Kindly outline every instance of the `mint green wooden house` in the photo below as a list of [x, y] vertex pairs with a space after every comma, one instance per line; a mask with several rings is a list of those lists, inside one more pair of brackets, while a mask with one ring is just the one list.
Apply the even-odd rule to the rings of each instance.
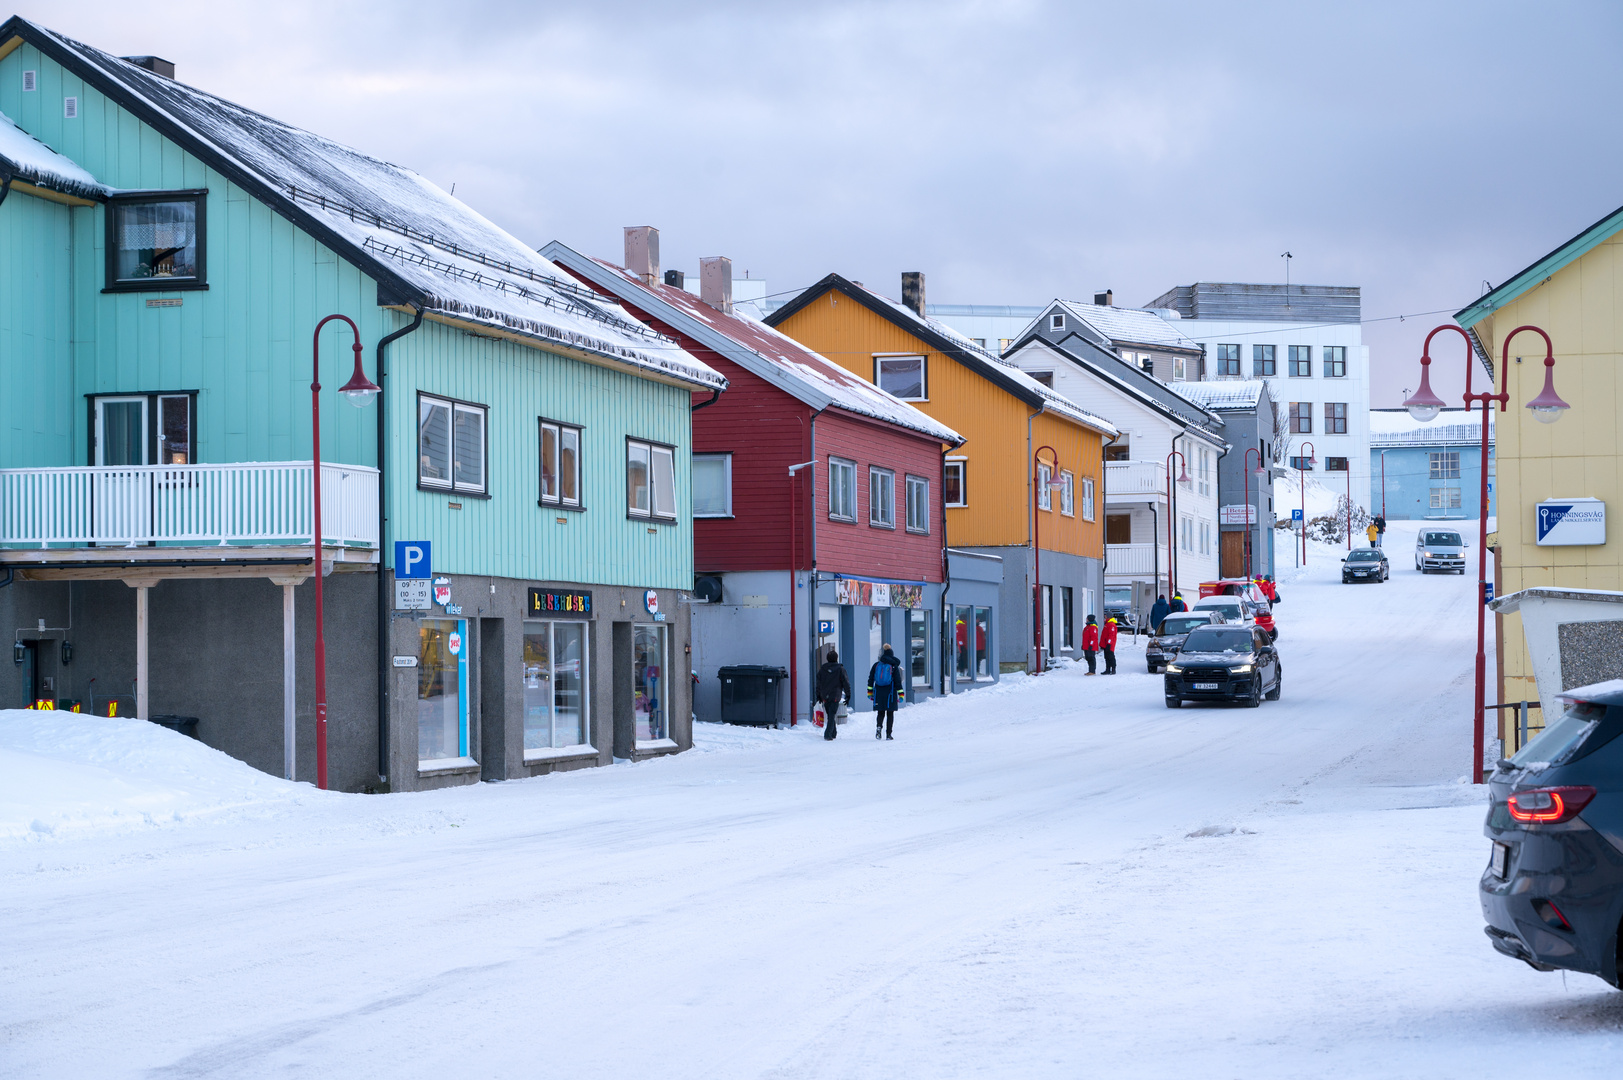
[[[691, 744], [687, 593], [694, 581], [689, 485], [690, 410], [725, 389], [725, 379], [603, 298], [570, 284], [549, 261], [416, 174], [183, 85], [157, 57], [118, 58], [15, 17], [0, 27], [0, 619], [23, 628], [0, 689], [2, 707], [37, 702], [162, 720], [271, 773], [313, 779], [313, 574], [324, 574], [332, 787], [400, 790], [510, 777], [682, 750]], [[343, 314], [358, 328], [365, 374], [384, 391], [370, 407], [352, 408], [338, 392], [354, 368], [350, 327], [332, 320], [320, 336], [322, 540], [316, 559], [312, 454], [312, 333], [329, 314]], [[394, 566], [395, 543], [410, 542], [410, 566]]]

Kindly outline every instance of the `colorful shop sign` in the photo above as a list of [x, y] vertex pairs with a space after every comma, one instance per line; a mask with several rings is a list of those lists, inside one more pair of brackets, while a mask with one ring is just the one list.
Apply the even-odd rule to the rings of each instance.
[[872, 582], [849, 578], [842, 578], [834, 582], [836, 603], [850, 606], [916, 608], [923, 606], [924, 587], [920, 585]]
[[593, 613], [592, 596], [591, 591], [564, 591], [530, 588], [528, 592], [529, 599], [528, 610], [529, 615], [560, 614], [590, 617]]

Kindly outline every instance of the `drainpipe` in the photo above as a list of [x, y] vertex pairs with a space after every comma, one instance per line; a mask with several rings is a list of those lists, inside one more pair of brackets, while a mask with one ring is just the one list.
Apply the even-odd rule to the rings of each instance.
[[[1095, 509], [1096, 516], [1105, 516], [1103, 542], [1101, 546], [1102, 550], [1100, 588], [1100, 600], [1102, 605], [1103, 591], [1106, 586], [1105, 577], [1108, 572], [1108, 461], [1104, 455], [1104, 448], [1111, 446], [1121, 438], [1119, 434], [1110, 438], [1101, 448], [1101, 469], [1100, 490]], [[1134, 636], [1135, 642], [1138, 632], [1137, 619], [1135, 617]]]
[[723, 392], [723, 389], [717, 389], [712, 392], [711, 397], [707, 400], [691, 407], [690, 412], [696, 412], [700, 410], [716, 403]]
[[418, 329], [424, 320], [423, 307], [412, 303], [415, 314], [410, 324], [381, 338], [375, 348], [377, 381], [380, 388], [377, 421], [378, 515], [379, 550], [377, 627], [378, 669], [378, 775], [381, 783], [389, 780], [390, 707], [389, 686], [392, 669], [391, 621], [392, 603], [384, 562], [387, 551], [387, 416], [386, 349], [392, 342]]
[[941, 601], [940, 635], [938, 652], [941, 658], [939, 667], [940, 679], [940, 694], [947, 697], [948, 664], [956, 661], [950, 647], [948, 630], [951, 625], [949, 595], [952, 583], [950, 571], [950, 558], [946, 524], [947, 520], [945, 501], [945, 471], [948, 449], [941, 450], [940, 485], [938, 490], [943, 501], [941, 522], [943, 586]]
[[[1024, 467], [1030, 471], [1031, 478], [1028, 487], [1029, 512], [1026, 516], [1030, 530], [1029, 539], [1031, 544], [1034, 563], [1041, 558], [1037, 550], [1036, 515], [1037, 511], [1035, 466], [1033, 462], [1033, 420], [1044, 411], [1041, 407], [1027, 418], [1027, 444]], [[1033, 618], [1032, 636], [1027, 640], [1031, 650], [1028, 671], [1036, 669], [1040, 647], [1037, 643], [1040, 630], [1040, 618], [1038, 608], [1040, 600], [1029, 571], [1026, 577], [1025, 595], [1029, 598], [1026, 606]]]
[[[826, 405], [812, 414], [809, 425], [810, 443], [810, 482], [807, 502], [811, 568], [808, 574], [808, 621], [809, 641], [816, 642], [816, 618], [819, 607], [817, 592], [819, 582], [817, 566], [816, 491], [816, 467], [817, 459], [815, 425], [819, 416], [830, 407]], [[815, 673], [814, 669], [812, 683], [815, 688]], [[836, 717], [830, 717], [828, 722], [835, 722]]]

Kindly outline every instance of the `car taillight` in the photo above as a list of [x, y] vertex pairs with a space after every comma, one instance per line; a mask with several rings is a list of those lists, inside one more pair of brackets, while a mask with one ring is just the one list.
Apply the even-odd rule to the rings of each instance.
[[1596, 796], [1596, 789], [1588, 786], [1562, 786], [1519, 791], [1509, 797], [1508, 811], [1515, 821], [1527, 823], [1562, 823], [1574, 817]]

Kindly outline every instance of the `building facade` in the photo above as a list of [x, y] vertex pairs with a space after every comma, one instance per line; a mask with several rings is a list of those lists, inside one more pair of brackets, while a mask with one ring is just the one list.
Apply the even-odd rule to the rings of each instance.
[[[1481, 409], [1468, 413], [1461, 409], [1444, 409], [1435, 421], [1420, 425], [1403, 409], [1371, 410], [1371, 439], [1372, 513], [1380, 513], [1389, 520], [1478, 520], [1481, 503]], [[1492, 428], [1489, 424], [1488, 502], [1490, 518], [1496, 514], [1496, 473]]]
[[1223, 433], [1231, 448], [1218, 465], [1220, 551], [1219, 573], [1223, 578], [1274, 576], [1275, 513], [1273, 480], [1281, 474], [1283, 452], [1272, 393], [1275, 383], [1265, 380], [1182, 382], [1175, 387], [1180, 394], [1203, 405], [1223, 420]]

